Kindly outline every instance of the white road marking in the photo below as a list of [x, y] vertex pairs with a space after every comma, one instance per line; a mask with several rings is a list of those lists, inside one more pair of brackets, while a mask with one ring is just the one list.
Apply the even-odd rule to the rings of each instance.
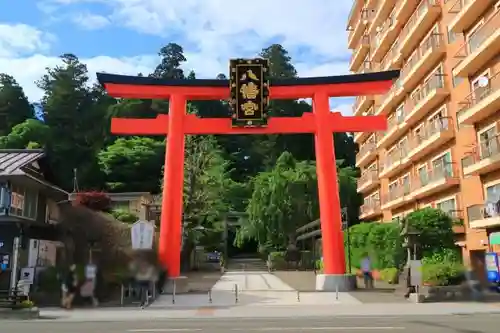
[[378, 330], [404, 330], [404, 327], [267, 327], [265, 328], [235, 328], [230, 330], [235, 331], [244, 331], [242, 330], [249, 331], [289, 331], [310, 330], [367, 330], [371, 330], [369, 331]]
[[202, 331], [202, 329], [200, 328], [155, 328], [151, 329], [135, 329], [127, 330], [127, 332], [145, 333], [156, 332], [185, 332]]
[[[336, 330], [334, 331], [341, 330], [361, 331], [365, 330], [369, 331], [386, 330], [404, 330], [406, 327], [264, 327], [260, 328], [233, 328], [229, 330], [234, 331], [258, 331], [262, 332], [271, 331], [290, 331], [313, 330], [317, 331], [326, 330]], [[127, 330], [127, 332], [143, 333], [166, 332], [187, 332], [202, 331], [202, 328], [154, 328], [152, 329], [135, 329]]]

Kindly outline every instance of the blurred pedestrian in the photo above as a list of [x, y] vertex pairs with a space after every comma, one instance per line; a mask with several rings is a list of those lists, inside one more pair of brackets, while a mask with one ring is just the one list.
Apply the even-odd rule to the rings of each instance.
[[158, 275], [155, 266], [151, 264], [144, 260], [136, 260], [131, 263], [131, 269], [133, 273], [134, 279], [139, 289], [140, 297], [140, 307], [143, 309], [148, 304], [149, 300], [149, 291], [154, 282], [158, 281]]
[[78, 279], [76, 269], [76, 265], [72, 264], [69, 268], [68, 272], [63, 280], [62, 287], [62, 299], [61, 304], [63, 308], [70, 309], [72, 308], [72, 304], [78, 290], [77, 285], [78, 287]]
[[374, 287], [373, 284], [373, 277], [371, 264], [371, 260], [367, 252], [361, 261], [361, 269], [363, 274], [364, 284], [366, 289], [371, 289]]

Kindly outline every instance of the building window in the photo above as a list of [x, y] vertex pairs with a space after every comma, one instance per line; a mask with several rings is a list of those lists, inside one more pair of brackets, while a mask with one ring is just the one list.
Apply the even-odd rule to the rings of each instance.
[[490, 186], [489, 185], [486, 189], [486, 193], [485, 208], [484, 214], [485, 218], [494, 217], [500, 215], [500, 183]]
[[489, 70], [486, 70], [486, 71], [476, 77], [471, 83], [471, 90], [474, 96], [476, 103], [480, 101], [491, 92], [491, 84], [490, 79], [491, 75]]
[[394, 193], [397, 190], [398, 186], [398, 182], [396, 181], [390, 184], [389, 185], [389, 191], [390, 193]]
[[456, 199], [454, 198], [452, 198], [447, 200], [436, 203], [436, 208], [446, 213], [451, 216], [453, 215], [453, 214], [456, 210]]
[[452, 73], [452, 82], [454, 87], [456, 87], [462, 83], [463, 82], [463, 78], [455, 76]]
[[28, 190], [22, 187], [17, 186], [13, 185], [11, 191], [11, 205], [9, 215], [22, 217], [30, 219], [36, 219], [37, 211], [38, 197], [38, 193], [34, 191]]
[[401, 183], [404, 193], [402, 194], [407, 195], [410, 193], [410, 185], [411, 187], [410, 180], [410, 175], [408, 174], [404, 176], [403, 176], [401, 180]]
[[456, 34], [449, 29], [449, 27], [447, 27], [448, 42], [451, 44], [455, 42], [456, 40]]
[[453, 172], [452, 167], [452, 163], [451, 154], [452, 153], [448, 152], [443, 155], [432, 161], [432, 162], [434, 177], [443, 177], [452, 176]]
[[498, 143], [497, 138], [497, 130], [496, 126], [492, 126], [492, 127], [488, 129], [483, 132], [479, 133], [479, 150], [481, 159], [487, 158], [495, 154], [498, 150], [497, 143]]
[[426, 186], [428, 183], [428, 178], [427, 166], [423, 166], [418, 169], [418, 175], [421, 186]]

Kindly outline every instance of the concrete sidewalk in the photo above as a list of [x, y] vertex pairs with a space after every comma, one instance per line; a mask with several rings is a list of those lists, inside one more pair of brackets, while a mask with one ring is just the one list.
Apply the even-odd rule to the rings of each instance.
[[149, 308], [144, 310], [127, 308], [109, 309], [96, 309], [65, 311], [58, 309], [45, 309], [41, 311], [41, 315], [48, 320], [80, 322], [85, 321], [144, 321], [157, 319], [208, 318], [279, 318], [302, 317], [372, 317], [411, 316], [424, 315], [429, 316], [478, 314], [485, 313], [500, 313], [500, 304], [443, 303], [437, 304], [373, 304], [341, 305], [343, 304], [332, 305], [281, 306], [270, 306], [260, 305], [256, 306], [248, 305], [225, 307], [218, 306], [182, 309], [173, 307], [165, 309], [157, 309]]

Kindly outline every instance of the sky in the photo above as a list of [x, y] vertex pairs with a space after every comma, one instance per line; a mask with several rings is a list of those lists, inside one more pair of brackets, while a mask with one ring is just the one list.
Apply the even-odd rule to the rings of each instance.
[[[214, 78], [219, 73], [227, 73], [230, 58], [255, 56], [264, 48], [273, 43], [280, 43], [287, 49], [301, 77], [349, 74], [348, 67], [350, 52], [347, 48], [346, 22], [353, 0], [260, 0], [247, 1], [239, 0], [1, 0], [0, 5], [0, 73], [12, 74], [23, 87], [31, 102], [40, 101], [42, 93], [34, 84], [45, 72], [47, 67], [56, 66], [59, 62], [58, 56], [65, 53], [74, 53], [87, 65], [91, 79], [95, 81], [95, 72], [103, 72], [134, 75], [151, 72], [159, 60], [157, 54], [160, 48], [171, 41], [183, 46], [187, 60], [184, 70], [195, 70], [198, 78]], [[352, 114], [353, 98], [336, 98], [331, 100], [332, 109], [347, 115]]]

